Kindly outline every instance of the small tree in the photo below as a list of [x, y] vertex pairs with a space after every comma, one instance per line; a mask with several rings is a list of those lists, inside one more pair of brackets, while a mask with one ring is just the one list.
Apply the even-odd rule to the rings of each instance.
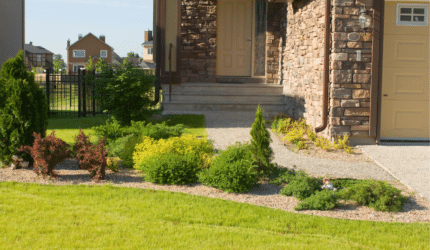
[[100, 58], [100, 60], [96, 63], [95, 68], [97, 72], [106, 72], [108, 69], [108, 63], [103, 59], [105, 58]]
[[15, 58], [10, 59], [4, 63], [0, 72], [0, 160], [7, 166], [12, 160], [12, 155], [18, 152], [19, 147], [25, 145], [31, 146], [34, 143], [33, 132], [39, 133], [43, 137], [45, 137], [48, 123], [48, 104], [46, 96], [44, 92], [35, 82], [35, 75], [26, 69], [22, 49]]
[[89, 58], [88, 62], [85, 66], [85, 67], [87, 71], [88, 72], [89, 72], [95, 69], [96, 66], [95, 65], [91, 56], [89, 56]]
[[252, 137], [251, 142], [251, 146], [254, 162], [257, 167], [257, 170], [260, 175], [267, 175], [271, 173], [273, 169], [273, 167], [271, 163], [273, 152], [270, 146], [271, 139], [269, 131], [265, 128], [265, 121], [263, 116], [263, 112], [259, 105], [257, 109], [255, 121], [254, 122], [250, 133]]
[[63, 58], [61, 54], [55, 54], [53, 58], [54, 64], [54, 72], [57, 73], [59, 72], [59, 70], [64, 68], [66, 64], [65, 63]]

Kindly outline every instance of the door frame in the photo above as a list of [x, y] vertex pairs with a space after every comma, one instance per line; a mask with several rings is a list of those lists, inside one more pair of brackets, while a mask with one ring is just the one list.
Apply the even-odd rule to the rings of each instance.
[[[238, 76], [240, 78], [248, 78], [246, 77], [255, 78], [259, 78], [264, 79], [266, 78], [267, 66], [267, 37], [266, 35], [266, 40], [265, 45], [266, 43], [265, 56], [266, 54], [265, 61], [265, 72], [264, 76], [255, 76], [254, 74], [255, 60], [255, 43], [256, 15], [256, 0], [251, 0], [252, 2], [251, 29], [251, 35], [252, 39], [251, 44], [251, 55], [250, 59], [251, 61], [250, 65], [251, 69], [250, 72], [252, 73], [248, 76]], [[267, 33], [267, 18], [268, 4], [266, 0], [266, 14], [265, 12], [266, 20], [266, 25], [265, 29]], [[216, 77], [222, 77], [233, 78], [238, 77], [236, 76], [229, 76], [219, 75], [216, 73]], [[219, 11], [218, 9], [219, 1], [217, 1], [217, 11]], [[218, 67], [218, 63], [216, 63], [216, 71], [217, 72]], [[218, 45], [216, 54], [218, 59]], [[218, 33], [218, 24], [217, 26], [217, 35]], [[218, 19], [219, 14], [218, 16], [217, 14], [217, 19]], [[217, 24], [219, 23], [218, 20], [217, 20]]]

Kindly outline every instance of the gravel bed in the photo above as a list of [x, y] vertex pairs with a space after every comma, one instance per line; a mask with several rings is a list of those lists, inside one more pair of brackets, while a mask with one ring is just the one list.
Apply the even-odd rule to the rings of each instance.
[[[274, 161], [282, 166], [291, 168], [295, 165], [297, 169], [303, 169], [311, 176], [317, 177], [324, 176], [343, 178], [347, 177], [359, 179], [372, 178], [379, 180], [384, 180], [402, 191], [402, 194], [408, 197], [408, 203], [405, 203], [403, 212], [379, 212], [367, 207], [358, 205], [352, 202], [342, 202], [342, 207], [327, 211], [310, 210], [302, 211], [295, 211], [294, 208], [299, 201], [293, 197], [285, 196], [278, 194], [282, 187], [265, 182], [261, 182], [248, 192], [243, 194], [227, 193], [217, 189], [199, 184], [189, 186], [161, 185], [145, 182], [140, 171], [122, 168], [117, 174], [108, 170], [105, 179], [99, 182], [92, 181], [87, 171], [79, 169], [76, 159], [67, 159], [56, 166], [57, 178], [45, 179], [37, 175], [33, 170], [27, 169], [12, 170], [8, 168], [0, 169], [0, 182], [13, 181], [32, 183], [63, 185], [76, 185], [80, 184], [91, 185], [110, 185], [126, 187], [131, 187], [179, 192], [252, 204], [295, 213], [344, 219], [410, 223], [415, 222], [430, 222], [430, 202], [415, 193], [373, 162], [350, 162], [310, 157], [295, 153], [287, 149], [271, 131], [272, 142], [271, 146], [274, 152]], [[223, 149], [237, 141], [249, 141], [251, 137], [249, 133], [255, 117], [253, 113], [222, 112], [205, 112], [208, 138], [213, 140], [215, 149]]]

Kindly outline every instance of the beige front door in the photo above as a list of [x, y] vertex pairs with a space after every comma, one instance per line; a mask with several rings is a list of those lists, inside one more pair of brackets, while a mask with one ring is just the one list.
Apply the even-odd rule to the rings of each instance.
[[251, 52], [252, 44], [252, 20], [253, 0], [218, 0], [217, 8], [217, 66], [216, 64], [217, 75], [224, 76], [251, 76], [251, 62], [252, 56]]
[[381, 114], [381, 128], [380, 135], [381, 139], [391, 138], [408, 139], [429, 139], [429, 47], [428, 2], [398, 2], [386, 1], [385, 6], [384, 40], [383, 55], [382, 99]]

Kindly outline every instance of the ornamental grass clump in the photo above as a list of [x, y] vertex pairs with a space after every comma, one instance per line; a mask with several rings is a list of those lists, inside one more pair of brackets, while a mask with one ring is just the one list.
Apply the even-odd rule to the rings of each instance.
[[273, 157], [273, 151], [270, 146], [271, 139], [269, 131], [265, 128], [265, 122], [262, 109], [261, 109], [259, 104], [256, 114], [254, 122], [250, 133], [252, 138], [250, 142], [250, 149], [252, 153], [253, 161], [254, 159], [253, 165], [257, 165], [256, 169], [260, 176], [266, 176], [272, 173], [274, 170], [273, 164], [271, 164]]
[[28, 71], [25, 64], [23, 52], [21, 49], [16, 57], [8, 60], [4, 63], [0, 72], [0, 159], [1, 165], [9, 165], [12, 161], [12, 156], [17, 153], [20, 146], [32, 146], [34, 142], [33, 132], [38, 133], [41, 137], [45, 137], [49, 119], [48, 114], [48, 103], [47, 98], [44, 92], [35, 81], [35, 77], [34, 73]]
[[249, 191], [258, 181], [258, 173], [255, 169], [257, 168], [252, 164], [253, 160], [251, 149], [251, 145], [247, 143], [242, 144], [237, 141], [235, 145], [230, 145], [226, 150], [221, 152], [218, 156], [215, 157], [209, 169], [202, 171], [198, 179], [205, 185], [211, 186], [228, 192], [233, 192], [240, 193]]
[[42, 138], [41, 134], [33, 133], [35, 139], [32, 146], [21, 146], [19, 150], [27, 153], [31, 155], [34, 160], [34, 168], [37, 174], [41, 174], [45, 177], [49, 175], [50, 176], [55, 176], [54, 167], [65, 159], [71, 157], [71, 150], [67, 148], [69, 145], [60, 139], [55, 137], [55, 130], [48, 136]]

